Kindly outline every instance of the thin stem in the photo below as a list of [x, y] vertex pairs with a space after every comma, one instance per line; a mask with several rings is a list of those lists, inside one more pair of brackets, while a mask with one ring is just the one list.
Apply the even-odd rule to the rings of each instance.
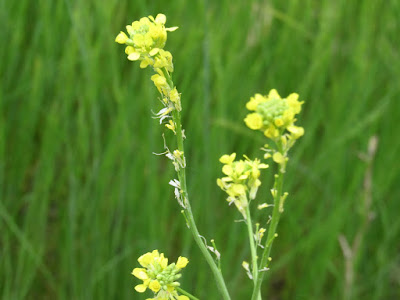
[[[258, 270], [258, 266], [257, 259], [258, 259], [256, 246], [254, 237], [253, 226], [250, 212], [249, 205], [247, 205], [246, 210], [246, 220], [249, 238], [249, 241], [252, 259], [252, 273], [254, 286], [256, 284], [258, 277], [259, 273]], [[261, 295], [259, 292], [258, 299], [261, 299]]]
[[[257, 300], [258, 296], [260, 292], [261, 284], [264, 278], [265, 272], [263, 269], [268, 267], [268, 258], [269, 258], [273, 242], [276, 236], [276, 232], [277, 226], [279, 222], [281, 213], [280, 208], [280, 203], [283, 193], [283, 182], [285, 170], [286, 162], [279, 166], [279, 171], [275, 176], [274, 191], [275, 189], [274, 198], [274, 206], [272, 216], [264, 249], [259, 267], [260, 273], [255, 284], [251, 300]], [[279, 152], [281, 152], [282, 148], [279, 144], [278, 146], [277, 144]]]
[[249, 238], [249, 241], [252, 259], [252, 270], [253, 280], [255, 283], [258, 277], [258, 270], [257, 257], [257, 253], [255, 244], [253, 228], [250, 211], [249, 206], [250, 205], [247, 205], [246, 210], [246, 220]]
[[[213, 273], [219, 290], [224, 300], [230, 300], [230, 296], [220, 269], [219, 269], [210, 253], [204, 243], [198, 231], [190, 205], [186, 183], [186, 176], [185, 167], [181, 167], [178, 171], [178, 179], [180, 183], [182, 194], [184, 206], [184, 211], [187, 221], [189, 228], [191, 231], [194, 239], [203, 255], [210, 267]], [[178, 150], [184, 153], [184, 146], [183, 142], [184, 136], [181, 123], [181, 113], [175, 109], [172, 113], [173, 120], [175, 124], [175, 129], [177, 142], [177, 146]], [[171, 89], [173, 89], [174, 85], [170, 75], [165, 69], [161, 69]], [[185, 154], [182, 155], [185, 157]]]
[[192, 295], [186, 291], [179, 287], [176, 287], [176, 291], [177, 289], [181, 294], [185, 295], [191, 299], [195, 300], [199, 300], [200, 299]]

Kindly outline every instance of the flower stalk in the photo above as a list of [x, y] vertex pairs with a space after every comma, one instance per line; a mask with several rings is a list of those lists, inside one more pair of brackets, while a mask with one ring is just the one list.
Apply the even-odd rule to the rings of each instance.
[[[255, 236], [253, 230], [253, 225], [252, 221], [249, 207], [246, 207], [246, 220], [248, 232], [250, 248], [252, 260], [252, 275], [254, 284], [254, 288], [259, 276], [258, 267], [258, 263], [257, 246], [255, 242]], [[261, 300], [261, 293], [259, 292], [256, 299]]]
[[[277, 237], [277, 228], [283, 209], [282, 210], [283, 203], [281, 203], [283, 198], [283, 181], [285, 172], [286, 162], [285, 160], [279, 167], [278, 174], [275, 175], [274, 189], [274, 198], [273, 196], [274, 203], [272, 215], [264, 248], [259, 267], [260, 273], [256, 280], [255, 278], [253, 292], [251, 300], [255, 300], [259, 299], [260, 292], [262, 282], [266, 273], [262, 270], [268, 270], [268, 266], [270, 259], [270, 255], [274, 239]], [[282, 150], [281, 147], [277, 147], [279, 152]]]
[[[304, 133], [304, 128], [295, 125], [296, 116], [301, 110], [302, 102], [298, 100], [298, 94], [294, 93], [285, 98], [281, 98], [277, 91], [273, 88], [266, 97], [258, 93], [246, 104], [246, 108], [251, 111], [244, 120], [249, 129], [262, 131], [267, 139], [271, 140], [274, 146], [266, 145], [261, 149], [265, 151], [264, 159], [271, 158], [278, 166], [278, 171], [275, 177], [274, 185], [271, 191], [273, 198], [273, 210], [269, 225], [267, 236], [262, 247], [262, 240], [265, 230], [256, 224], [256, 234], [254, 235], [249, 205], [255, 198], [257, 190], [261, 183], [259, 179], [260, 169], [264, 169], [269, 166], [261, 163], [258, 159], [252, 161], [246, 157], [246, 161], [235, 161], [235, 154], [223, 155], [219, 161], [224, 164], [222, 171], [227, 176], [217, 180], [217, 184], [228, 194], [227, 202], [236, 204], [235, 205], [244, 218], [248, 231], [252, 265], [251, 271], [248, 263], [244, 261], [242, 265], [253, 282], [252, 300], [261, 300], [261, 285], [271, 259], [270, 255], [274, 239], [277, 237], [277, 228], [283, 209], [285, 200], [288, 194], [283, 192], [283, 182], [286, 166], [289, 159], [287, 155], [289, 150]], [[263, 250], [260, 262], [257, 253], [257, 246], [261, 246]], [[272, 206], [264, 203], [257, 206], [261, 209]]]
[[[224, 300], [229, 300], [230, 296], [225, 283], [222, 273], [220, 269], [215, 262], [209, 251], [204, 243], [198, 230], [195, 222], [189, 199], [186, 182], [186, 175], [185, 168], [181, 168], [177, 171], [180, 184], [182, 196], [184, 200], [184, 206], [183, 208], [186, 220], [187, 220], [188, 226], [192, 234], [195, 241], [211, 269], [213, 273], [216, 283], [221, 295]], [[175, 125], [176, 138], [177, 146], [178, 150], [184, 153], [184, 136], [182, 127], [181, 122], [181, 115], [180, 111], [174, 110], [172, 113], [172, 118]], [[163, 73], [166, 77], [167, 81], [171, 88], [174, 87], [172, 79], [170, 75], [167, 70], [163, 69]]]

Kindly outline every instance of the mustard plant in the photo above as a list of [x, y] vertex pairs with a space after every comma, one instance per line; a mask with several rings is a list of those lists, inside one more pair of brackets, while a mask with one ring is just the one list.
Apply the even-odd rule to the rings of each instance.
[[230, 299], [228, 291], [220, 269], [217, 265], [207, 246], [199, 232], [196, 225], [191, 208], [186, 182], [186, 159], [184, 149], [184, 139], [185, 137], [181, 122], [181, 96], [174, 84], [172, 78], [172, 74], [174, 69], [172, 60], [173, 58], [170, 52], [163, 49], [167, 39], [167, 32], [176, 30], [178, 27], [165, 28], [166, 18], [164, 14], [158, 14], [155, 18], [151, 16], [142, 18], [138, 21], [134, 21], [131, 25], [126, 26], [128, 34], [121, 32], [117, 36], [115, 42], [126, 45], [125, 52], [128, 56], [128, 60], [135, 61], [140, 61], [140, 68], [152, 67], [154, 74], [150, 77], [160, 94], [160, 101], [163, 107], [155, 116], [159, 119], [160, 124], [164, 124], [167, 130], [172, 131], [175, 137], [172, 151], [165, 143], [165, 156], [170, 159], [177, 173], [177, 179], [172, 179], [169, 183], [174, 189], [174, 193], [177, 200], [182, 209], [182, 213], [193, 236], [203, 255], [211, 268], [217, 283], [217, 285], [224, 299]]
[[[224, 177], [217, 179], [218, 186], [227, 193], [227, 201], [236, 207], [247, 226], [251, 262], [243, 261], [242, 265], [253, 284], [252, 300], [262, 299], [261, 286], [265, 273], [269, 268], [271, 248], [275, 238], [280, 217], [284, 210], [284, 203], [289, 193], [283, 191], [283, 181], [289, 159], [288, 152], [299, 138], [304, 135], [304, 129], [296, 124], [296, 116], [300, 113], [303, 102], [298, 100], [300, 95], [293, 93], [283, 99], [274, 88], [267, 95], [255, 94], [245, 106], [250, 112], [243, 121], [252, 130], [261, 131], [269, 143], [260, 148], [264, 153], [262, 160], [258, 158], [252, 159], [243, 154], [243, 159], [236, 160], [236, 153], [222, 155], [220, 160]], [[171, 160], [177, 176], [168, 183], [174, 188], [175, 197], [195, 241], [212, 271], [222, 299], [231, 299], [220, 267], [221, 253], [216, 249], [214, 241], [210, 241], [212, 246], [208, 245], [205, 238], [199, 234], [193, 215], [187, 189], [186, 174], [187, 163], [184, 148], [185, 135], [181, 122], [182, 105], [180, 95], [171, 77], [174, 70], [172, 54], [164, 49], [167, 39], [167, 32], [175, 31], [178, 27], [165, 28], [166, 16], [159, 13], [155, 18], [151, 16], [145, 17], [126, 26], [127, 34], [121, 31], [116, 37], [115, 42], [125, 45], [128, 61], [140, 61], [140, 68], [152, 67], [154, 74], [150, 77], [160, 94], [160, 101], [162, 108], [154, 115], [165, 128], [173, 133], [174, 138], [173, 142], [166, 141], [163, 134], [165, 151], [161, 153]], [[176, 263], [168, 264], [168, 260], [157, 249], [141, 256], [138, 260], [142, 268], [135, 268], [131, 273], [143, 282], [135, 287], [136, 291], [141, 293], [149, 289], [154, 293], [154, 299], [198, 299], [180, 287], [178, 280], [181, 276], [180, 272], [188, 263], [188, 259], [180, 256]], [[267, 212], [263, 214], [262, 227], [260, 222], [253, 222], [251, 214], [251, 207], [256, 198], [258, 189], [261, 184], [261, 171], [270, 167], [266, 162], [271, 159], [277, 168], [271, 193], [273, 203], [264, 202], [257, 205], [260, 210], [272, 208], [272, 215]]]

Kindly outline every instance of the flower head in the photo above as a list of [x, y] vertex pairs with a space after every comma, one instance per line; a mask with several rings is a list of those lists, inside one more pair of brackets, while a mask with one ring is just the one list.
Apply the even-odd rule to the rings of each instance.
[[246, 124], [250, 129], [263, 131], [266, 137], [277, 140], [287, 130], [290, 134], [290, 139], [297, 139], [304, 134], [304, 128], [294, 125], [296, 120], [295, 116], [301, 111], [301, 106], [303, 102], [298, 100], [299, 95], [295, 93], [290, 94], [287, 98], [281, 98], [276, 90], [272, 89], [267, 96], [262, 96], [261, 94], [257, 94], [249, 99], [251, 100], [246, 105], [247, 109], [254, 112], [247, 115], [244, 120]]
[[179, 273], [189, 262], [187, 258], [183, 257], [179, 257], [176, 263], [168, 264], [168, 259], [164, 257], [163, 253], [159, 254], [158, 250], [154, 250], [139, 257], [138, 261], [142, 267], [133, 269], [132, 274], [133, 275], [144, 282], [143, 283], [135, 286], [135, 290], [140, 293], [142, 293], [149, 289], [155, 293], [155, 297], [151, 299], [171, 299], [186, 300], [188, 297], [178, 295], [176, 288], [180, 283], [176, 281], [182, 276]]
[[268, 165], [261, 163], [259, 159], [251, 160], [246, 156], [244, 156], [245, 160], [241, 160], [235, 161], [236, 154], [234, 153], [230, 155], [224, 155], [220, 158], [220, 162], [224, 164], [222, 171], [226, 176], [217, 180], [218, 186], [228, 194], [227, 201], [234, 202], [239, 211], [245, 216], [245, 209], [248, 204], [248, 198], [251, 200], [255, 198], [258, 188], [262, 182], [258, 179], [260, 175], [260, 169], [268, 168]]
[[156, 68], [161, 68], [165, 67], [171, 72], [173, 68], [172, 61], [172, 56], [170, 52], [163, 50], [167, 40], [167, 32], [176, 30], [179, 27], [165, 28], [166, 16], [162, 14], [158, 14], [155, 18], [151, 16], [141, 18], [139, 21], [135, 21], [131, 24], [126, 26], [128, 35], [121, 31], [117, 36], [115, 40], [117, 43], [126, 45], [125, 53], [128, 55], [128, 59], [132, 61], [141, 60], [140, 68], [145, 68], [150, 65]]

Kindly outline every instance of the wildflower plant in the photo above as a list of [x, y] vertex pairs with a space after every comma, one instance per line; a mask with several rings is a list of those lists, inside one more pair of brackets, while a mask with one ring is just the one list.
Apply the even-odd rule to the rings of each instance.
[[[226, 200], [237, 208], [247, 226], [251, 257], [251, 263], [243, 261], [242, 265], [253, 283], [252, 300], [261, 300], [261, 285], [265, 273], [269, 268], [271, 247], [276, 236], [277, 227], [288, 193], [283, 192], [283, 180], [288, 160], [288, 152], [295, 143], [304, 133], [304, 128], [295, 125], [296, 115], [300, 113], [303, 102], [299, 100], [299, 96], [294, 93], [282, 99], [274, 88], [268, 95], [255, 94], [245, 106], [250, 112], [243, 121], [252, 130], [262, 131], [268, 142], [261, 148], [264, 152], [263, 160], [256, 158], [252, 160], [244, 154], [242, 159], [236, 160], [236, 153], [223, 155], [220, 159], [224, 176], [216, 180], [217, 184], [227, 195]], [[186, 160], [184, 148], [185, 137], [181, 122], [182, 103], [181, 96], [173, 82], [172, 75], [174, 70], [172, 54], [164, 49], [167, 39], [167, 33], [174, 31], [179, 27], [166, 28], [166, 15], [158, 14], [155, 18], [151, 16], [145, 17], [126, 26], [127, 34], [121, 31], [114, 41], [125, 46], [125, 52], [129, 61], [140, 61], [140, 68], [151, 68], [154, 72], [151, 78], [160, 95], [161, 109], [154, 115], [166, 129], [173, 133], [174, 141], [169, 143], [164, 139], [164, 155], [172, 162], [177, 178], [171, 179], [169, 183], [174, 189], [175, 196], [195, 241], [212, 271], [222, 299], [226, 300], [231, 299], [220, 267], [221, 254], [216, 248], [214, 240], [211, 241], [212, 246], [207, 245], [206, 239], [200, 235], [193, 216], [186, 183]], [[189, 263], [187, 258], [179, 257], [176, 263], [169, 264], [164, 254], [154, 250], [139, 257], [138, 261], [141, 267], [133, 269], [132, 274], [142, 282], [134, 287], [139, 294], [151, 289], [155, 297], [147, 299], [184, 300], [197, 298], [181, 288], [178, 281], [181, 276], [180, 272]], [[272, 164], [277, 164], [277, 172], [274, 177], [275, 181], [271, 192], [273, 203], [258, 203], [257, 208], [262, 210], [273, 206], [272, 215], [265, 213], [262, 221], [254, 223], [251, 216], [252, 202], [256, 201], [257, 192], [261, 182], [261, 171], [270, 167], [266, 162], [272, 158]]]

